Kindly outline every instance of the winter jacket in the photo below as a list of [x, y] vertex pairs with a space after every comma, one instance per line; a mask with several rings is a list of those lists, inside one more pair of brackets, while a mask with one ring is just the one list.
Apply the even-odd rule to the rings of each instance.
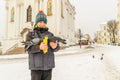
[[[59, 43], [58, 46], [54, 49], [52, 49], [49, 45], [48, 43], [48, 51], [45, 55], [39, 48], [39, 45], [36, 45], [32, 46], [29, 50], [28, 48], [29, 60], [29, 69], [32, 70], [47, 70], [51, 69], [55, 67], [54, 56], [54, 52], [59, 50], [60, 46], [59, 48]], [[35, 38], [45, 38], [43, 37], [47, 35], [48, 37], [53, 36], [54, 36], [50, 31], [49, 33], [48, 29], [40, 30], [42, 29], [38, 30], [40, 29], [34, 29], [33, 31], [28, 33], [26, 41], [29, 41]]]

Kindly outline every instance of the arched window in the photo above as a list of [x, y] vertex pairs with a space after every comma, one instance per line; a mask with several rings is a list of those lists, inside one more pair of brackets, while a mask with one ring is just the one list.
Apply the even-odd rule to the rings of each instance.
[[63, 11], [63, 1], [61, 0], [61, 17], [64, 18]]
[[32, 7], [30, 5], [27, 9], [27, 22], [31, 22], [32, 20]]
[[13, 22], [14, 22], [14, 8], [12, 8], [11, 11], [11, 17], [10, 21]]
[[47, 15], [50, 16], [52, 15], [52, 0], [48, 0], [47, 5]]

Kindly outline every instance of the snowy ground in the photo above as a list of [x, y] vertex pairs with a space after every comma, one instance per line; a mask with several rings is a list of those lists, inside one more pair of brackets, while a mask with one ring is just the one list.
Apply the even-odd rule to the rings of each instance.
[[[94, 45], [92, 46], [96, 48], [85, 48], [85, 46], [80, 49], [79, 46], [76, 46], [65, 49], [55, 53], [56, 55], [56, 66], [53, 70], [53, 75], [52, 80], [120, 80], [120, 60], [120, 55], [119, 53], [120, 47], [116, 47], [104, 45]], [[30, 71], [28, 70], [27, 55], [13, 55], [11, 56], [0, 56], [0, 80], [30, 80]], [[104, 53], [103, 60], [100, 59], [102, 55]], [[94, 54], [95, 58], [93, 59], [92, 55], [93, 56]]]

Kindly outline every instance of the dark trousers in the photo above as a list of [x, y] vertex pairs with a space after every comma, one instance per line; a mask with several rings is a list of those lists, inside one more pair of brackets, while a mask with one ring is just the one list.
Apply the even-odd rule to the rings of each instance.
[[52, 74], [52, 69], [48, 70], [31, 70], [31, 80], [51, 80]]

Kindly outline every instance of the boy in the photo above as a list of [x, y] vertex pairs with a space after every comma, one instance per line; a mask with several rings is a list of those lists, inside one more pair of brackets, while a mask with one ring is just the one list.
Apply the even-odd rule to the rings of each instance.
[[[45, 43], [41, 41], [40, 44], [31, 46], [30, 49], [27, 50], [29, 55], [29, 68], [31, 71], [31, 80], [51, 80], [52, 74], [52, 68], [56, 67], [55, 66], [54, 59], [54, 52], [59, 50], [59, 47], [60, 49], [58, 42], [56, 41], [57, 42], [53, 42]], [[45, 36], [48, 36], [48, 38], [52, 36], [55, 36], [50, 32], [49, 32], [47, 27], [46, 26], [47, 22], [47, 18], [46, 13], [45, 15], [43, 11], [39, 11], [36, 16], [36, 19], [34, 28], [32, 32], [28, 33], [26, 41], [30, 41], [35, 38], [40, 38], [44, 39]], [[47, 50], [46, 54], [45, 52], [44, 54], [44, 50]]]

